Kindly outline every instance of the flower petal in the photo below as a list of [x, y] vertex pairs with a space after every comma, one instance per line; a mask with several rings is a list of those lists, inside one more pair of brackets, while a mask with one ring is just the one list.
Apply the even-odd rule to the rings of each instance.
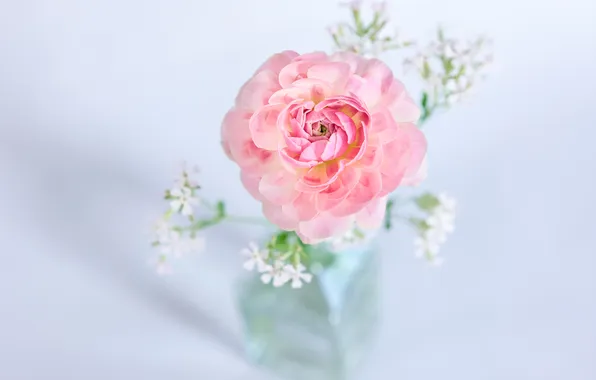
[[256, 72], [267, 70], [277, 74], [294, 59], [300, 55], [297, 52], [289, 50], [279, 53], [275, 54], [268, 59], [265, 63], [258, 68]]
[[332, 237], [341, 235], [348, 231], [353, 226], [353, 218], [341, 218], [335, 217], [327, 213], [320, 215], [312, 220], [300, 223], [296, 232], [304, 243], [309, 244], [313, 244]]
[[295, 216], [284, 213], [281, 206], [275, 205], [269, 202], [264, 201], [262, 207], [263, 214], [270, 222], [274, 224], [281, 229], [290, 231], [295, 230], [298, 226], [299, 221]]
[[382, 180], [381, 173], [374, 171], [362, 171], [358, 183], [341, 204], [330, 210], [330, 213], [335, 216], [341, 217], [353, 214], [361, 210], [371, 201], [378, 196], [382, 189]]
[[341, 51], [343, 52], [338, 52], [330, 56], [330, 60], [336, 62], [336, 61], [343, 62], [347, 63], [350, 67], [350, 73], [352, 74], [356, 73], [359, 69], [358, 68], [366, 63], [367, 59], [360, 55], [352, 52], [346, 51]]
[[383, 151], [382, 147], [378, 147], [369, 145], [365, 151], [362, 157], [358, 162], [358, 165], [365, 168], [373, 169], [379, 167], [383, 161]]
[[400, 130], [397, 138], [387, 144], [383, 145], [383, 161], [380, 167], [382, 178], [382, 190], [380, 195], [384, 196], [394, 191], [401, 182], [408, 168], [410, 159], [410, 144], [409, 139], [403, 130]]
[[274, 72], [267, 70], [263, 70], [256, 74], [242, 86], [236, 99], [236, 107], [243, 110], [250, 111], [254, 111], [267, 104], [271, 95], [281, 88], [277, 81], [277, 77]]
[[299, 193], [295, 189], [295, 185], [296, 179], [294, 175], [282, 168], [278, 170], [272, 171], [264, 174], [259, 183], [259, 193], [270, 202], [276, 205], [283, 205], [291, 202], [298, 197]]
[[394, 140], [399, 135], [398, 126], [390, 113], [385, 109], [372, 115], [369, 133], [369, 144], [380, 146]]
[[315, 141], [308, 144], [304, 149], [300, 155], [300, 160], [307, 162], [315, 161], [319, 162], [324, 160], [321, 157], [326, 150], [327, 145], [327, 141], [319, 140], [320, 141]]
[[222, 122], [221, 135], [222, 145], [227, 156], [233, 161], [237, 161], [232, 150], [232, 145], [237, 145], [238, 140], [245, 140], [250, 136], [248, 126], [248, 122], [251, 116], [250, 112], [249, 112], [235, 108], [233, 108], [227, 112]]
[[304, 173], [296, 184], [296, 190], [303, 192], [319, 192], [323, 190], [336, 180], [339, 174], [344, 170], [345, 166], [343, 161], [333, 161], [321, 164], [313, 167]]
[[384, 219], [386, 210], [387, 196], [382, 198], [377, 198], [372, 201], [365, 206], [361, 211], [356, 214], [356, 222], [358, 226], [364, 229], [376, 229], [380, 227]]
[[338, 177], [335, 181], [328, 186], [328, 188], [318, 193], [316, 201], [317, 203], [317, 209], [321, 212], [329, 210], [340, 204], [354, 188], [358, 183], [360, 176], [360, 170], [356, 170], [352, 167], [347, 167]]
[[286, 106], [282, 105], [266, 105], [255, 112], [249, 120], [249, 127], [253, 141], [257, 147], [269, 150], [276, 150], [279, 148], [279, 144], [283, 142], [282, 136], [277, 127], [277, 120], [281, 110]]
[[259, 185], [261, 178], [260, 176], [252, 176], [249, 172], [245, 171], [241, 171], [240, 175], [242, 184], [244, 185], [245, 189], [249, 192], [251, 196], [257, 200], [261, 201], [264, 199], [262, 195], [259, 191]]
[[282, 206], [282, 210], [283, 212], [300, 221], [305, 221], [310, 220], [317, 216], [319, 212], [316, 208], [314, 199], [315, 195], [311, 193], [301, 193], [291, 204], [287, 204]]
[[337, 130], [329, 139], [328, 141], [324, 142], [324, 150], [319, 158], [324, 161], [328, 161], [336, 158], [341, 157], [348, 147], [346, 133], [342, 130]]
[[324, 63], [319, 63], [309, 68], [307, 73], [308, 77], [321, 80], [330, 83], [335, 91], [341, 91], [345, 86], [349, 77], [350, 71], [350, 65], [343, 62], [322, 62]]
[[400, 185], [409, 186], [418, 186], [421, 182], [425, 180], [428, 174], [428, 162], [426, 156], [425, 156], [418, 170], [415, 174], [411, 175], [407, 173], [401, 181]]
[[389, 110], [394, 120], [399, 123], [402, 122], [416, 122], [420, 116], [420, 110], [416, 103], [407, 93], [403, 84], [396, 79], [394, 79], [382, 102], [383, 106]]
[[356, 126], [353, 120], [343, 112], [336, 112], [335, 114], [338, 119], [339, 123], [342, 127], [346, 134], [347, 138], [347, 143], [351, 145], [354, 141], [356, 136]]
[[282, 69], [279, 74], [279, 83], [282, 88], [288, 88], [292, 86], [294, 82], [300, 79], [307, 77], [307, 73], [309, 68], [315, 64], [315, 62], [304, 60], [298, 61], [294, 60], [294, 61], [283, 68]]
[[420, 168], [426, 155], [427, 147], [427, 142], [424, 135], [417, 126], [411, 123], [401, 123], [400, 126], [408, 136], [409, 140], [410, 155], [408, 167], [405, 173], [405, 177], [411, 177], [416, 175]]

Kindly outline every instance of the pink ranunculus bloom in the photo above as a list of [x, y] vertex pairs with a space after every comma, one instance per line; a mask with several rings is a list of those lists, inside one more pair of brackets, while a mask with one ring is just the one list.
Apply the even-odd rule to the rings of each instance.
[[379, 227], [384, 217], [387, 196], [401, 184], [414, 184], [420, 181], [420, 168], [426, 153], [426, 139], [415, 124], [421, 112], [387, 66], [377, 59], [367, 59], [352, 53], [327, 54], [319, 52], [301, 55], [291, 50], [271, 56], [240, 89], [233, 108], [225, 116], [222, 126], [222, 142], [226, 154], [241, 167], [241, 181], [251, 195], [262, 203], [264, 215], [282, 229], [295, 231], [305, 243], [315, 243], [345, 232], [356, 224], [366, 229]]

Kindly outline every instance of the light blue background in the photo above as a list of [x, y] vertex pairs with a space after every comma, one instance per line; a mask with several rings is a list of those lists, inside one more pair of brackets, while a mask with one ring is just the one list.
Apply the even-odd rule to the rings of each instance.
[[[264, 379], [268, 377], [243, 362], [238, 325], [231, 296], [232, 282], [241, 270], [237, 251], [260, 232], [228, 226], [209, 231], [207, 253], [181, 262], [176, 276], [165, 279], [156, 277], [145, 264], [151, 254], [145, 231], [164, 205], [158, 200], [181, 158], [200, 164], [204, 196], [227, 198], [231, 210], [256, 214], [260, 208], [240, 186], [235, 165], [227, 160], [219, 146], [219, 123], [241, 84], [270, 53], [289, 48], [304, 52], [331, 47], [324, 27], [345, 17], [329, 0], [141, 1], [2, 1], [0, 5], [0, 248], [0, 379], [119, 379]], [[409, 36], [428, 38], [439, 21], [460, 37], [483, 31], [494, 38], [496, 62], [490, 77], [467, 102], [431, 121], [427, 129], [430, 146], [430, 177], [424, 187], [450, 192], [461, 202], [457, 230], [444, 248], [445, 266], [438, 271], [413, 258], [412, 233], [403, 227], [383, 237], [384, 318], [380, 337], [361, 379], [494, 379], [596, 379], [596, 155], [593, 148], [596, 137], [596, 4], [588, 0], [449, 0], [395, 1], [390, 14]], [[397, 69], [400, 58], [390, 55], [386, 61]]]

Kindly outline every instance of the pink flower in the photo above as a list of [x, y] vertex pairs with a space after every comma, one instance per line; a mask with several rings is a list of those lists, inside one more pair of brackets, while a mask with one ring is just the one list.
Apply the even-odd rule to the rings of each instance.
[[240, 166], [242, 183], [254, 198], [262, 202], [264, 215], [282, 229], [296, 231], [305, 243], [313, 243], [344, 233], [356, 223], [362, 228], [377, 228], [383, 219], [387, 196], [401, 184], [418, 182], [419, 170], [426, 152], [426, 139], [415, 124], [420, 114], [419, 109], [407, 94], [402, 83], [395, 79], [390, 69], [378, 59], [367, 59], [352, 53], [338, 53], [330, 56], [320, 52], [300, 55], [292, 51], [286, 51], [273, 56], [263, 64], [240, 90], [234, 106], [225, 116], [222, 127], [222, 144], [227, 155]]

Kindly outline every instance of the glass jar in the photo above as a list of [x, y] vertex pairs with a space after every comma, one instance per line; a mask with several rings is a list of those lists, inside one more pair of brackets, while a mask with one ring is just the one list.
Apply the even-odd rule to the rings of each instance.
[[294, 289], [288, 284], [279, 288], [263, 284], [256, 274], [240, 281], [238, 288], [238, 302], [245, 333], [246, 352], [249, 359], [256, 364], [274, 372], [285, 379], [316, 380], [339, 380], [350, 379], [367, 352], [377, 326], [379, 303], [378, 291], [379, 265], [378, 248], [372, 239], [358, 245], [353, 245], [339, 252], [333, 252], [327, 243], [309, 247], [311, 261], [310, 270], [315, 275], [310, 284], [306, 284], [300, 289]]

